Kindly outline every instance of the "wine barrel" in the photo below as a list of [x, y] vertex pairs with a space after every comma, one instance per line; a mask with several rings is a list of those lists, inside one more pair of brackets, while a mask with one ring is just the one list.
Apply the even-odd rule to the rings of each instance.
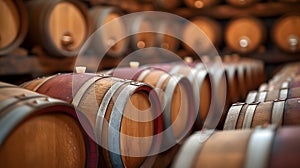
[[164, 123], [165, 129], [171, 129], [171, 133], [166, 137], [166, 141], [179, 141], [187, 135], [195, 120], [195, 113], [194, 97], [192, 87], [190, 83], [186, 77], [180, 76], [171, 75], [163, 70], [155, 68], [118, 68], [111, 70], [105, 73], [113, 76], [126, 79], [131, 79], [137, 81], [146, 83], [152, 86], [157, 92], [160, 97], [160, 101], [162, 105], [163, 109]]
[[28, 29], [28, 19], [27, 12], [24, 5], [23, 1], [13, 0], [6, 0], [0, 2], [0, 9], [1, 7], [0, 16], [1, 23], [0, 30], [0, 55], [4, 55], [8, 54], [17, 48], [23, 41], [27, 33]]
[[300, 26], [300, 15], [287, 15], [283, 17], [282, 17], [276, 21], [272, 28], [272, 37], [274, 41], [275, 44], [281, 49], [286, 52], [292, 53], [299, 52], [300, 50], [300, 46], [299, 42], [300, 38], [300, 32], [298, 28], [296, 28]]
[[227, 3], [233, 6], [238, 7], [248, 7], [256, 3], [258, 0], [226, 0]]
[[300, 97], [300, 88], [298, 87], [294, 88], [282, 88], [277, 90], [263, 91], [252, 91], [248, 93], [247, 97], [245, 102], [247, 103], [260, 102], [264, 102], [276, 100], [283, 100], [287, 99], [296, 98]]
[[[161, 109], [157, 95], [153, 92], [151, 87], [145, 84], [111, 77], [107, 75], [98, 75], [85, 73], [81, 74], [73, 73], [75, 74], [62, 74], [34, 80], [23, 84], [22, 86], [28, 89], [32, 90], [64, 100], [71, 103], [85, 114], [93, 126], [97, 142], [104, 148], [99, 152], [104, 158], [105, 162], [108, 167], [139, 167], [151, 160], [151, 156], [147, 157], [149, 152], [159, 150], [162, 137], [157, 135], [162, 131]], [[146, 140], [141, 139], [139, 138], [145, 138]]]
[[152, 2], [155, 7], [159, 9], [172, 10], [173, 10], [180, 6], [181, 4], [181, 0], [153, 0]]
[[233, 129], [243, 129], [252, 128], [256, 126], [267, 124], [273, 124], [281, 126], [282, 125], [300, 125], [300, 116], [298, 112], [300, 98], [292, 98], [294, 99], [278, 100], [271, 101], [265, 102], [257, 102], [246, 104], [248, 103], [237, 103], [232, 105], [228, 112], [226, 120], [224, 126], [224, 130]]
[[173, 21], [171, 21], [167, 19], [161, 19], [163, 20], [158, 23], [158, 32], [160, 32], [161, 33], [156, 33], [156, 43], [158, 47], [174, 52], [175, 52], [178, 50], [180, 42], [179, 41], [174, 35], [178, 35], [179, 33], [179, 27], [177, 23]]
[[46, 50], [49, 55], [54, 56], [65, 56], [67, 57], [76, 56], [90, 33], [91, 29], [89, 16], [85, 5], [79, 1], [73, 0], [54, 0], [50, 1], [38, 0], [32, 1], [26, 1], [26, 6], [29, 13], [30, 26], [29, 32], [24, 43], [25, 46], [31, 47], [37, 45], [42, 46], [43, 49]]
[[298, 142], [300, 139], [300, 127], [286, 127], [275, 130], [274, 128], [258, 128], [250, 130], [240, 130], [220, 131], [214, 132], [210, 130], [201, 131], [197, 132], [190, 137], [181, 148], [174, 161], [172, 167], [176, 168], [187, 167], [187, 168], [194, 167], [214, 167], [235, 168], [239, 168], [243, 167], [247, 168], [254, 167], [300, 167], [299, 157], [300, 146]]
[[[124, 55], [127, 50], [128, 46], [129, 43], [127, 38], [121, 39], [120, 41], [116, 41], [126, 36], [126, 26], [125, 26], [123, 21], [118, 17], [122, 17], [122, 13], [118, 8], [112, 7], [105, 7], [95, 6], [89, 10], [89, 13], [91, 17], [93, 28], [95, 32], [92, 39], [91, 44], [92, 48], [95, 52], [97, 54], [104, 54], [106, 50], [107, 51], [107, 55], [114, 57], [119, 57], [123, 55]], [[101, 26], [105, 26], [103, 27], [100, 29]]]
[[247, 16], [245, 17], [241, 17], [233, 19], [227, 24], [225, 31], [225, 42], [229, 49], [235, 52], [243, 54], [248, 54], [257, 50], [259, 46], [261, 46], [265, 39], [266, 31], [264, 26], [262, 22], [254, 17]]
[[[0, 82], [0, 124], [1, 128], [0, 135], [0, 157], [1, 167], [24, 167], [28, 168], [35, 167], [79, 167], [97, 167], [97, 145], [86, 133], [82, 128], [81, 124], [88, 126], [88, 120], [84, 121], [84, 116], [72, 106], [66, 102], [43, 95], [9, 84]], [[78, 117], [81, 118], [80, 123]]]
[[[198, 52], [203, 53], [208, 53], [212, 50], [219, 47], [220, 44], [222, 39], [221, 40], [222, 34], [221, 25], [216, 21], [212, 19], [207, 17], [200, 16], [195, 18], [194, 18], [184, 26], [182, 34], [183, 41], [185, 42], [184, 47], [187, 51], [191, 52], [194, 50], [192, 49], [197, 49]], [[199, 28], [203, 33], [199, 34]]]
[[271, 81], [267, 84], [263, 84], [259, 87], [259, 91], [277, 90], [279, 89], [290, 88], [300, 87], [300, 74], [298, 74], [286, 79], [285, 81], [284, 79], [277, 81]]
[[[131, 27], [130, 26], [129, 34], [132, 35], [130, 40], [131, 40], [130, 44], [132, 49], [136, 50], [144, 48], [156, 46], [155, 45], [156, 40], [154, 32], [153, 34], [152, 32], [154, 31], [153, 23], [150, 18], [147, 17], [143, 15], [139, 15], [133, 19], [132, 23], [130, 23]], [[143, 33], [138, 33], [141, 32]]]
[[219, 3], [221, 1], [219, 0], [184, 0], [185, 3], [187, 7], [194, 8], [198, 9], [211, 7]]

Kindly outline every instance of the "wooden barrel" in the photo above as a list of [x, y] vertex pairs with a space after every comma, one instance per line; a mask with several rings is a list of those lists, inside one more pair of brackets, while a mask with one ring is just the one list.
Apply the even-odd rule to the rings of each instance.
[[28, 19], [27, 12], [23, 3], [23, 1], [13, 0], [5, 0], [0, 2], [0, 9], [1, 7], [0, 16], [1, 23], [0, 30], [0, 55], [5, 55], [11, 52], [17, 48], [23, 41], [26, 35], [28, 28]]
[[[86, 115], [94, 129], [98, 142], [103, 148], [100, 152], [104, 159], [108, 167], [139, 167], [148, 162], [151, 157], [147, 157], [151, 151], [159, 150], [161, 142], [161, 136], [153, 136], [159, 134], [162, 130], [162, 126], [161, 109], [157, 95], [153, 92], [151, 87], [145, 84], [111, 77], [106, 75], [85, 74], [66, 74], [56, 75], [45, 78], [37, 79], [22, 85], [25, 88], [57, 98], [64, 100], [71, 103]], [[145, 138], [146, 140], [141, 139], [139, 138]]]
[[259, 91], [260, 91], [277, 90], [287, 88], [291, 88], [300, 87], [300, 74], [296, 75], [292, 77], [288, 78], [285, 80], [283, 79], [279, 81], [271, 81], [267, 84], [263, 84], [259, 87]]
[[42, 46], [43, 49], [46, 50], [49, 55], [54, 56], [76, 56], [89, 35], [91, 30], [90, 21], [86, 6], [79, 1], [73, 0], [55, 0], [51, 1], [37, 0], [32, 1], [26, 1], [26, 6], [29, 13], [29, 24], [30, 29], [24, 44], [30, 47], [37, 45]]
[[260, 102], [264, 102], [276, 100], [283, 100], [300, 97], [300, 87], [296, 87], [294, 88], [282, 88], [277, 90], [263, 91], [252, 91], [248, 93], [247, 97], [245, 102], [247, 103]]
[[[202, 17], [198, 17], [191, 19], [191, 22], [189, 22], [184, 26], [182, 34], [183, 41], [185, 42], [184, 48], [190, 52], [194, 50], [192, 49], [197, 49], [198, 52], [204, 53], [208, 53], [212, 50], [219, 47], [220, 44], [222, 39], [221, 40], [222, 34], [221, 25], [216, 21], [210, 18], [201, 16]], [[199, 28], [203, 33], [199, 34]]]
[[300, 32], [298, 28], [299, 26], [300, 28], [300, 15], [288, 15], [283, 17], [282, 17], [276, 21], [272, 28], [272, 37], [275, 44], [281, 49], [286, 52], [292, 53], [299, 52], [300, 50], [300, 46], [299, 42], [300, 38]]
[[[0, 134], [0, 161], [2, 167], [69, 167], [71, 168], [76, 167], [97, 167], [97, 144], [86, 134], [81, 125], [85, 119], [80, 112], [75, 110], [74, 107], [63, 101], [52, 98], [12, 85], [0, 82], [0, 125], [1, 129]], [[87, 119], [85, 124], [88, 124]], [[79, 116], [81, 120], [79, 123]]]
[[174, 37], [175, 35], [179, 35], [179, 27], [177, 23], [173, 21], [173, 22], [167, 19], [161, 19], [163, 20], [158, 23], [158, 32], [160, 32], [161, 33], [156, 33], [156, 43], [158, 47], [174, 52], [175, 52], [178, 50], [180, 42], [177, 38], [178, 37]]
[[195, 8], [198, 9], [211, 7], [219, 3], [221, 1], [219, 0], [184, 0], [184, 2], [186, 5], [187, 6], [191, 8]]
[[212, 91], [211, 90], [211, 83], [209, 75], [205, 69], [195, 69], [190, 67], [186, 64], [175, 62], [174, 63], [160, 64], [154, 64], [146, 65], [146, 67], [161, 69], [171, 74], [176, 75], [182, 75], [186, 77], [190, 82], [192, 84], [194, 96], [195, 104], [195, 108], [198, 113], [194, 127], [197, 131], [198, 130], [202, 129], [202, 125], [206, 118], [210, 108], [211, 102]]
[[298, 112], [300, 98], [292, 98], [294, 99], [278, 100], [271, 101], [265, 102], [256, 102], [248, 104], [244, 103], [237, 103], [232, 105], [228, 112], [226, 120], [224, 126], [224, 130], [235, 129], [242, 129], [253, 128], [256, 126], [268, 124], [273, 124], [281, 126], [282, 125], [300, 125], [300, 115]]
[[266, 31], [264, 26], [262, 22], [259, 20], [255, 18], [248, 16], [249, 17], [244, 17], [236, 18], [230, 21], [227, 25], [225, 31], [225, 41], [228, 48], [233, 51], [239, 53], [243, 54], [247, 54], [253, 52], [259, 48], [261, 46], [265, 39]]
[[286, 127], [275, 130], [274, 128], [260, 128], [245, 130], [240, 130], [220, 131], [214, 132], [210, 130], [202, 131], [197, 132], [190, 137], [181, 148], [174, 161], [172, 167], [176, 168], [187, 167], [187, 168], [194, 167], [214, 167], [235, 168], [239, 168], [243, 167], [247, 168], [254, 167], [299, 167], [300, 165], [299, 158], [300, 152], [300, 147], [299, 143], [300, 137], [300, 127]]
[[256, 3], [258, 0], [226, 0], [227, 3], [236, 7], [248, 7]]
[[170, 128], [171, 132], [166, 139], [172, 141], [176, 140], [178, 142], [187, 135], [195, 120], [195, 113], [194, 97], [192, 87], [190, 83], [186, 77], [180, 76], [171, 75], [163, 70], [155, 68], [117, 68], [107, 72], [109, 74], [119, 78], [130, 79], [146, 83], [152, 86], [156, 90], [163, 108], [163, 113], [164, 123], [165, 129]]
[[152, 2], [156, 8], [161, 9], [169, 10], [173, 10], [180, 6], [181, 4], [181, 0], [153, 0]]
[[[107, 51], [107, 55], [114, 57], [119, 57], [124, 55], [128, 48], [128, 38], [124, 38], [126, 35], [126, 27], [121, 19], [117, 19], [121, 16], [122, 16], [122, 12], [117, 8], [113, 7], [105, 7], [95, 6], [89, 10], [89, 13], [91, 17], [93, 28], [95, 32], [93, 36], [93, 40], [91, 42], [92, 49], [97, 53], [95, 54], [104, 54], [106, 50]], [[103, 26], [105, 25], [108, 27], [103, 27], [99, 30], [101, 26]], [[123, 38], [125, 39], [120, 39]]]
[[[154, 32], [153, 34], [152, 32], [154, 31], [153, 23], [150, 18], [147, 18], [147, 17], [143, 15], [138, 15], [140, 16], [135, 17], [133, 21], [129, 24], [131, 25], [129, 32], [132, 35], [130, 40], [131, 40], [130, 44], [132, 49], [136, 50], [144, 48], [156, 46], [155, 45], [156, 40]], [[144, 32], [142, 33], [137, 33], [139, 32]]]

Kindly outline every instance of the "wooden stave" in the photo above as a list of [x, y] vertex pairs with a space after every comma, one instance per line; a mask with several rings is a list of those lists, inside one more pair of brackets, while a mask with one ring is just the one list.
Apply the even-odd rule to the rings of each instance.
[[15, 3], [19, 13], [20, 17], [20, 29], [18, 34], [15, 40], [10, 44], [4, 48], [1, 48], [0, 51], [0, 56], [8, 54], [14, 50], [19, 46], [20, 46], [23, 41], [25, 40], [25, 36], [27, 35], [28, 29], [28, 14], [25, 8], [25, 4], [21, 1], [14, 0], [13, 2]]
[[[73, 104], [74, 106], [78, 106], [81, 111], [86, 114], [86, 109], [80, 109], [80, 104], [75, 105], [74, 103], [79, 101], [79, 99], [74, 102], [75, 97], [72, 101], [72, 92], [81, 89], [85, 83], [92, 79], [96, 77], [99, 82], [101, 79], [110, 78], [115, 82], [120, 82], [124, 85], [137, 85], [140, 89], [150, 91], [151, 90], [149, 86], [144, 84], [137, 83], [130, 80], [124, 80], [116, 78], [111, 78], [110, 76], [102, 74], [96, 75], [98, 74], [58, 74], [47, 78], [37, 79], [33, 81], [29, 82], [23, 84], [23, 86], [30, 90], [34, 89], [36, 91], [56, 98], [61, 99]], [[103, 160], [100, 166], [109, 167], [118, 167], [120, 166], [123, 167], [127, 165], [120, 161], [122, 160], [124, 156], [118, 155], [103, 148], [99, 146], [99, 160]], [[155, 125], [155, 133], [157, 134], [161, 132], [162, 128], [162, 118], [160, 114], [156, 119], [155, 122], [158, 125]], [[74, 88], [64, 89], [59, 88], [61, 87], [68, 88], [68, 85], [64, 87], [64, 83], [70, 83], [70, 80], [76, 80], [76, 84]], [[161, 139], [161, 134], [156, 137], [157, 143], [153, 145], [153, 150], [157, 150], [158, 146], [160, 145]], [[158, 113], [160, 113], [160, 106], [159, 102], [155, 98], [156, 95], [151, 94], [154, 96], [153, 100], [156, 106], [155, 107]], [[152, 164], [153, 158], [151, 157], [147, 157], [142, 164]], [[104, 124], [101, 130], [101, 134], [104, 134], [106, 138], [109, 131], [103, 131]], [[56, 81], [60, 81], [56, 87], [50, 83]], [[99, 141], [101, 135], [96, 133], [98, 143], [103, 143]], [[93, 125], [97, 124], [97, 132], [99, 124], [95, 123], [90, 123]], [[87, 114], [87, 119], [91, 120], [89, 116]], [[140, 165], [136, 165], [132, 167], [142, 166]], [[52, 85], [52, 88], [46, 85]], [[37, 84], [42, 82], [42, 85]], [[103, 141], [104, 145], [109, 145], [104, 143]], [[113, 157], [116, 160], [112, 160]], [[69, 78], [64, 78], [64, 76], [67, 77]], [[135, 157], [131, 157], [134, 158], [139, 158]]]
[[[0, 82], [0, 90], [4, 93], [5, 89], [14, 89], [14, 92], [10, 92], [10, 94], [5, 96], [11, 97], [1, 101], [1, 107], [4, 108], [1, 114], [2, 118], [10, 114], [12, 120], [5, 124], [6, 126], [6, 130], [3, 137], [2, 131], [1, 144], [8, 136], [9, 132], [15, 129], [20, 127], [24, 123], [29, 120], [37, 116], [45, 114], [62, 114], [68, 116], [76, 121], [77, 121], [78, 127], [81, 130], [86, 150], [86, 163], [85, 163], [87, 167], [97, 167], [98, 161], [97, 146], [95, 142], [89, 137], [83, 129], [81, 123], [86, 127], [87, 131], [91, 131], [91, 127], [87, 121], [84, 115], [66, 102], [43, 95], [6, 83]], [[2, 124], [5, 123], [5, 117], [2, 121]], [[11, 112], [16, 113], [12, 116]], [[19, 108], [19, 111], [15, 110]], [[80, 122], [78, 121], [80, 117]]]
[[[259, 128], [248, 130], [224, 131], [206, 133], [210, 131], [210, 130], [195, 132], [193, 140], [192, 137], [188, 139], [177, 155], [172, 167], [177, 168], [184, 166], [185, 167], [261, 167], [286, 166], [286, 164], [291, 167], [299, 167], [298, 157], [300, 148], [297, 142], [299, 138], [299, 127], [288, 127], [276, 129], [272, 128]], [[193, 149], [193, 152], [190, 152], [189, 148]], [[224, 162], [224, 158], [226, 158], [226, 162]], [[261, 143], [257, 143], [258, 140]], [[221, 142], [225, 144], [220, 144]], [[283, 156], [284, 154], [288, 155]]]
[[[40, 45], [50, 56], [61, 57], [72, 57], [76, 56], [79, 52], [81, 48], [79, 45], [76, 50], [68, 51], [64, 49], [60, 49], [53, 41], [50, 35], [48, 24], [49, 19], [51, 10], [53, 10], [55, 6], [61, 2], [67, 2], [72, 4], [78, 8], [83, 16], [86, 22], [85, 26], [86, 30], [85, 37], [81, 44], [81, 47], [87, 39], [90, 34], [92, 30], [91, 21], [88, 15], [88, 10], [84, 3], [74, 0], [62, 0], [48, 1], [39, 0], [35, 1], [26, 1], [25, 5], [27, 9], [29, 16], [29, 20], [34, 20], [37, 22], [29, 22], [29, 26], [30, 28], [23, 44], [26, 48], [31, 48], [36, 45]], [[38, 34], [38, 36], [35, 35]]]

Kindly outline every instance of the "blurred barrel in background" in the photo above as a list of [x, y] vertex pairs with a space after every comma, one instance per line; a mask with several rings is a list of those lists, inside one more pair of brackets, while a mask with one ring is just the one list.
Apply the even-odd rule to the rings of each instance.
[[232, 19], [229, 23], [228, 22], [225, 30], [225, 34], [224, 36], [228, 49], [234, 52], [244, 54], [248, 54], [255, 51], [261, 46], [264, 41], [266, 37], [266, 32], [265, 28], [263, 24], [260, 20], [253, 17], [241, 17], [234, 19]]
[[28, 29], [28, 16], [23, 1], [13, 0], [4, 0], [0, 2], [0, 9], [1, 7], [0, 16], [1, 23], [0, 28], [0, 55], [4, 55], [8, 54], [17, 48], [23, 41], [27, 33]]
[[300, 33], [299, 29], [300, 25], [300, 15], [295, 15], [291, 14], [282, 17], [278, 19], [275, 23], [272, 28], [272, 37], [274, 41], [274, 42], [278, 47], [284, 51], [289, 53], [293, 53], [300, 52]]
[[221, 2], [219, 1], [221, 0], [184, 0], [184, 2], [186, 5], [187, 6], [191, 8], [195, 8], [198, 9], [211, 7]]
[[84, 4], [79, 1], [73, 0], [54, 0], [50, 1], [40, 0], [35, 0], [31, 1], [26, 1], [26, 6], [29, 13], [29, 24], [30, 29], [26, 39], [24, 43], [25, 46], [32, 47], [36, 45], [41, 46], [45, 50], [52, 56], [65, 56], [67, 57], [76, 56], [89, 35], [91, 30], [90, 21], [88, 13], [87, 8]]
[[95, 54], [104, 54], [105, 52], [104, 51], [108, 50], [107, 55], [114, 57], [119, 57], [124, 55], [128, 48], [128, 44], [129, 44], [128, 38], [124, 38], [126, 37], [126, 28], [125, 24], [122, 19], [118, 18], [122, 16], [122, 12], [118, 8], [112, 7], [105, 7], [95, 6], [89, 10], [89, 13], [91, 17], [94, 32], [93, 36], [91, 40], [92, 49], [97, 53]]

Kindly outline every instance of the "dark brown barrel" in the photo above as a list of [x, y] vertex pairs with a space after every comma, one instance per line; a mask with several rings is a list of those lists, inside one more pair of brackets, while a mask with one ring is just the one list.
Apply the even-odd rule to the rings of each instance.
[[[129, 41], [128, 43], [128, 38], [125, 38], [126, 34], [126, 28], [124, 22], [118, 17], [122, 17], [122, 13], [118, 8], [112, 7], [105, 7], [95, 6], [89, 10], [89, 13], [91, 17], [94, 33], [91, 43], [92, 49], [96, 52], [96, 56], [97, 54], [106, 53], [103, 51], [107, 51], [107, 55], [114, 57], [119, 57], [125, 54], [126, 50], [127, 52]], [[100, 29], [101, 26], [107, 26]]]
[[278, 100], [271, 101], [265, 102], [256, 102], [247, 104], [245, 103], [237, 103], [232, 105], [228, 112], [226, 120], [224, 126], [224, 130], [233, 129], [242, 129], [253, 128], [260, 125], [271, 124], [280, 125], [278, 126], [285, 125], [283, 126], [290, 125], [300, 125], [300, 115], [298, 111], [300, 107], [300, 98], [292, 98], [294, 99]]
[[299, 14], [297, 15], [289, 15], [282, 17], [276, 21], [272, 28], [272, 37], [274, 41], [275, 44], [281, 49], [286, 52], [287, 52], [291, 53], [300, 52], [300, 32], [298, 28], [299, 26], [300, 28], [300, 16]]
[[[153, 136], [159, 134], [162, 130], [161, 108], [158, 99], [157, 95], [153, 92], [151, 87], [145, 84], [111, 77], [106, 75], [85, 74], [67, 74], [55, 75], [47, 78], [37, 79], [27, 83], [23, 84], [23, 87], [70, 102], [86, 115], [94, 129], [98, 142], [104, 148], [99, 152], [104, 158], [105, 162], [108, 167], [140, 167], [152, 157], [147, 157], [149, 152], [159, 150], [161, 142], [161, 136]], [[145, 140], [139, 138], [143, 138], [150, 137]]]
[[273, 128], [260, 128], [245, 130], [218, 131], [214, 132], [210, 130], [200, 131], [192, 135], [184, 144], [177, 155], [172, 167], [176, 168], [187, 167], [214, 167], [235, 168], [246, 167], [244, 168], [263, 167], [299, 167], [300, 165], [299, 159], [300, 151], [300, 147], [299, 143], [300, 137], [300, 127], [286, 127], [284, 128], [280, 128], [276, 130]]
[[227, 3], [234, 6], [239, 7], [248, 7], [254, 4], [258, 1], [260, 0], [226, 0]]
[[300, 97], [300, 87], [296, 87], [294, 88], [282, 88], [277, 90], [263, 91], [252, 91], [248, 93], [247, 97], [245, 102], [247, 103], [260, 102], [264, 102], [276, 100], [283, 100], [287, 99], [296, 98]]
[[0, 30], [0, 55], [4, 55], [8, 54], [17, 48], [23, 41], [26, 35], [28, 28], [28, 18], [26, 10], [23, 1], [13, 0], [6, 0], [0, 2], [0, 9], [1, 7], [0, 16], [1, 23]]
[[207, 8], [215, 5], [219, 3], [221, 1], [219, 0], [184, 0], [184, 1], [186, 5], [187, 6], [191, 8], [201, 9], [202, 8]]
[[[136, 17], [135, 18], [130, 24], [131, 26], [129, 32], [131, 34], [132, 34], [130, 43], [132, 48], [135, 50], [144, 48], [151, 47], [155, 46], [155, 35], [154, 33], [150, 33], [154, 31], [153, 23], [150, 18], [147, 18], [147, 17], [143, 15], [140, 15]], [[137, 33], [139, 32], [144, 32], [142, 33]]]
[[158, 9], [173, 10], [180, 6], [181, 4], [181, 0], [153, 0], [152, 2], [156, 8], [157, 7]]
[[31, 47], [35, 45], [41, 46], [45, 50], [52, 56], [76, 56], [82, 46], [89, 35], [91, 30], [90, 21], [86, 6], [79, 1], [73, 0], [69, 0], [65, 1], [61, 0], [46, 1], [42, 0], [36, 0], [32, 1], [26, 1], [26, 6], [29, 13], [30, 27], [29, 32], [24, 45], [28, 45]]
[[266, 32], [265, 28], [262, 22], [256, 18], [247, 16], [248, 17], [242, 17], [231, 20], [227, 25], [225, 31], [225, 41], [227, 45], [228, 48], [233, 51], [238, 53], [245, 54], [253, 52], [259, 48], [265, 40]]
[[163, 107], [164, 123], [165, 128], [171, 128], [172, 134], [166, 140], [170, 139], [172, 141], [174, 140], [179, 141], [188, 134], [189, 130], [194, 123], [195, 119], [195, 113], [194, 97], [191, 84], [186, 77], [172, 75], [160, 69], [154, 68], [127, 68], [117, 68], [108, 72], [108, 74], [118, 77], [126, 79], [130, 79], [135, 80], [146, 83], [150, 85], [156, 89], [157, 93], [160, 97], [160, 101]]
[[0, 135], [0, 161], [2, 167], [61, 167], [91, 167], [96, 168], [98, 159], [97, 146], [94, 142], [86, 133], [81, 124], [88, 126], [88, 122], [83, 115], [72, 106], [66, 102], [43, 95], [12, 85], [0, 82], [0, 124], [1, 128]]
[[[183, 29], [182, 36], [183, 40], [186, 44], [184, 46], [186, 50], [191, 52], [193, 48], [202, 53], [207, 53], [216, 48], [218, 48], [221, 42], [222, 33], [221, 26], [218, 22], [210, 18], [206, 17], [197, 17], [192, 19], [191, 20], [191, 24], [190, 22], [185, 25]], [[199, 33], [199, 29], [204, 33], [200, 34]]]

